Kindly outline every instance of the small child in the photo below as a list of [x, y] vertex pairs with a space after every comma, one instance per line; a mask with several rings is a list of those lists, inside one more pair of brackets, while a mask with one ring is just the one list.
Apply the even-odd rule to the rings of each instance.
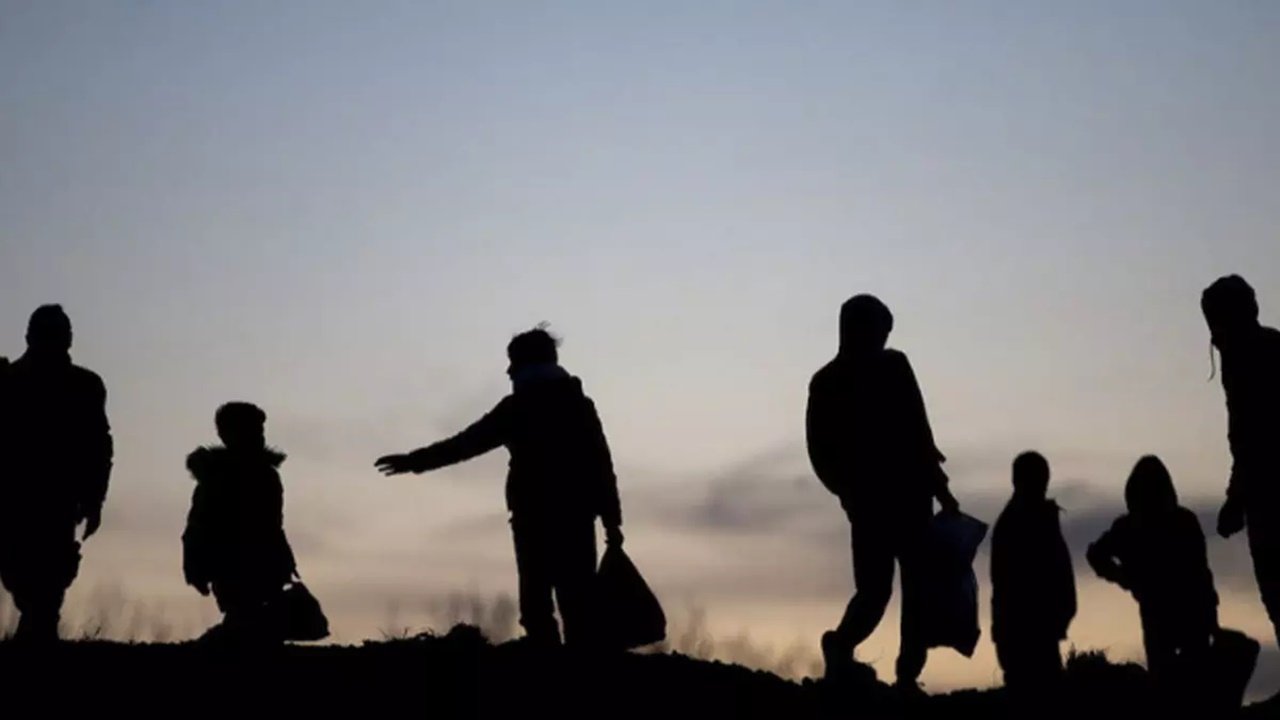
[[214, 420], [222, 446], [199, 447], [187, 457], [187, 467], [196, 483], [183, 540], [184, 550], [184, 573], [186, 582], [207, 597], [211, 591], [225, 619], [222, 630], [238, 636], [260, 636], [265, 629], [255, 623], [267, 602], [277, 598], [297, 574], [295, 559], [283, 527], [283, 488], [278, 469], [287, 456], [265, 444], [265, 413], [252, 403], [232, 402], [219, 407]]
[[1040, 453], [1029, 451], [1021, 454], [1014, 460], [1012, 471], [1013, 495], [995, 523], [992, 534], [990, 574], [992, 586], [992, 636], [1006, 684], [1012, 692], [1034, 697], [1051, 688], [1061, 677], [1063, 667], [1059, 644], [1065, 637], [1078, 608], [1072, 560], [1059, 521], [1060, 508], [1055, 501], [1046, 497], [1050, 476], [1050, 465]]
[[1139, 605], [1148, 670], [1157, 678], [1168, 678], [1182, 660], [1195, 660], [1209, 650], [1218, 626], [1218, 597], [1208, 560], [1205, 536], [1194, 512], [1180, 506], [1171, 475], [1161, 460], [1154, 456], [1145, 456], [1136, 463], [1125, 486], [1127, 511], [1088, 549], [1087, 560], [1099, 576], [1129, 591]]

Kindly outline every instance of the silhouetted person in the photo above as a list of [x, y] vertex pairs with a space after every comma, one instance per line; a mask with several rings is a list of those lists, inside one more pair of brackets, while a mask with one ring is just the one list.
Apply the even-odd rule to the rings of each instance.
[[871, 295], [858, 295], [845, 302], [841, 310], [838, 355], [815, 374], [810, 383], [806, 420], [808, 454], [815, 473], [827, 489], [837, 496], [850, 521], [856, 591], [837, 628], [824, 634], [821, 644], [828, 672], [852, 669], [852, 651], [870, 636], [882, 618], [892, 593], [895, 560], [902, 567], [902, 595], [901, 646], [896, 668], [898, 684], [914, 689], [927, 659], [927, 646], [921, 637], [920, 616], [921, 562], [935, 497], [946, 511], [959, 511], [942, 467], [945, 457], [936, 447], [922, 395], [911, 366], [903, 352], [885, 347], [893, 326], [893, 315], [881, 301]]
[[992, 591], [992, 637], [1006, 685], [1017, 701], [1032, 700], [1058, 688], [1063, 672], [1059, 643], [1067, 638], [1067, 632], [1078, 608], [1072, 559], [1060, 525], [1060, 508], [1055, 501], [1046, 497], [1050, 476], [1050, 465], [1040, 453], [1026, 452], [1016, 458], [1013, 465], [1013, 495], [995, 523], [991, 537], [990, 568]]
[[562, 640], [553, 612], [557, 606], [564, 624], [564, 644], [578, 647], [590, 641], [595, 614], [592, 594], [597, 565], [595, 518], [601, 518], [608, 544], [622, 544], [620, 503], [610, 450], [593, 401], [584, 393], [581, 381], [559, 365], [556, 339], [540, 327], [513, 337], [507, 349], [513, 391], [472, 425], [452, 437], [409, 453], [382, 457], [376, 463], [385, 474], [422, 473], [459, 463], [504, 446], [511, 454], [505, 493], [511, 520], [519, 582], [520, 621], [531, 644], [557, 646]]
[[[99, 530], [113, 462], [113, 440], [106, 410], [107, 391], [99, 375], [73, 363], [70, 354], [73, 338], [71, 321], [59, 305], [44, 305], [34, 311], [28, 324], [26, 353], [6, 367], [0, 381], [0, 581], [12, 596], [21, 616], [15, 639], [43, 642], [56, 641], [65, 594], [79, 572], [81, 543]], [[77, 541], [76, 530], [84, 522], [83, 536]]]
[[215, 426], [222, 445], [199, 447], [187, 456], [186, 466], [196, 483], [183, 537], [183, 566], [186, 583], [207, 597], [211, 592], [224, 616], [221, 637], [237, 642], [256, 643], [277, 641], [272, 628], [266, 625], [264, 609], [296, 575], [296, 562], [283, 525], [283, 486], [279, 470], [287, 455], [267, 445], [265, 434], [266, 413], [248, 402], [230, 402], [220, 407], [215, 414]]
[[1280, 331], [1259, 323], [1259, 308], [1254, 289], [1240, 276], [1232, 275], [1218, 279], [1203, 292], [1201, 305], [1214, 344], [1222, 358], [1222, 381], [1228, 412], [1228, 435], [1233, 464], [1224, 504], [1218, 517], [1218, 533], [1226, 539], [1245, 528], [1261, 598], [1277, 634], [1280, 638]]
[[1166, 466], [1155, 456], [1145, 456], [1134, 466], [1125, 488], [1127, 511], [1088, 549], [1087, 560], [1100, 577], [1129, 591], [1139, 605], [1148, 670], [1159, 679], [1168, 679], [1182, 662], [1194, 662], [1204, 657], [1218, 628], [1218, 597], [1207, 555], [1206, 540], [1195, 513], [1179, 505], [1175, 487]]

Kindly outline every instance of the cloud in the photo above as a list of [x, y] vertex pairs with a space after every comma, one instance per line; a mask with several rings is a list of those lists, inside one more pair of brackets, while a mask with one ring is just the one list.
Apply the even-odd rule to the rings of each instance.
[[[634, 523], [643, 523], [668, 532], [690, 534], [732, 553], [734, 545], [752, 539], [772, 539], [777, 550], [792, 549], [795, 563], [819, 571], [847, 567], [849, 526], [837, 501], [798, 460], [798, 453], [781, 448], [759, 453], [729, 464], [706, 479], [637, 487], [624, 501], [624, 510]], [[1093, 575], [1084, 560], [1087, 548], [1125, 511], [1117, 498], [1085, 480], [1055, 480], [1054, 495], [1064, 507], [1061, 525], [1079, 573]], [[1210, 561], [1221, 592], [1256, 592], [1251, 560], [1241, 536], [1224, 541], [1216, 536], [1217, 500], [1192, 496], [1182, 501], [1200, 520], [1210, 551]], [[1007, 493], [989, 491], [965, 494], [960, 472], [950, 469], [966, 512], [993, 525], [1008, 498]], [[965, 459], [964, 475], [1005, 467], [1007, 460], [975, 451], [959, 455]], [[990, 548], [987, 541], [980, 550], [983, 559]], [[978, 567], [986, 567], [982, 557]]]

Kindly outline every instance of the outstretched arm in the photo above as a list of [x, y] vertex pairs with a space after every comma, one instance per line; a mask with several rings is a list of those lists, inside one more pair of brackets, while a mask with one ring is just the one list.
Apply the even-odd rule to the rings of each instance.
[[384, 456], [375, 463], [384, 474], [423, 473], [466, 461], [493, 450], [505, 444], [510, 410], [509, 396], [478, 420], [454, 436], [406, 454]]

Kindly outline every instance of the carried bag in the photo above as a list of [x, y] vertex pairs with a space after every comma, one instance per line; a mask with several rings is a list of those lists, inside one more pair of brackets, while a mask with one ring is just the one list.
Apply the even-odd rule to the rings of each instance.
[[1241, 632], [1233, 629], [1221, 628], [1215, 633], [1202, 671], [1213, 687], [1213, 695], [1223, 709], [1239, 709], [1243, 704], [1246, 691], [1255, 671], [1261, 650], [1261, 643]]
[[987, 534], [988, 524], [966, 514], [941, 512], [932, 518], [925, 543], [927, 557], [924, 563], [919, 611], [922, 615], [919, 619], [927, 648], [950, 647], [967, 658], [972, 658], [981, 634], [978, 603], [979, 585], [973, 566], [980, 546]]
[[666, 616], [659, 601], [632, 561], [620, 547], [608, 546], [604, 552], [597, 575], [597, 592], [598, 608], [596, 613], [598, 637], [605, 647], [614, 649], [629, 650], [664, 641], [666, 634]]
[[295, 580], [282, 590], [265, 608], [268, 621], [280, 639], [287, 641], [316, 641], [326, 639], [330, 633], [329, 622], [318, 601], [301, 580]]

